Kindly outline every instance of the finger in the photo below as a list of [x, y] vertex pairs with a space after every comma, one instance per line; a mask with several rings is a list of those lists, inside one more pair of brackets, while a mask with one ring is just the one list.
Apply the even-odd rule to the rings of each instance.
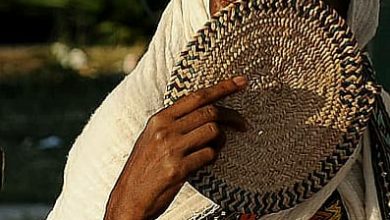
[[234, 110], [223, 107], [216, 106], [212, 105], [208, 105], [186, 115], [179, 119], [175, 123], [175, 127], [181, 130], [179, 131], [183, 134], [187, 133], [209, 122], [218, 122], [222, 124], [233, 128], [239, 131], [246, 131], [245, 120], [239, 113]]
[[239, 113], [235, 110], [232, 109], [219, 106], [217, 106], [218, 111], [218, 115], [217, 122], [219, 122], [219, 124], [225, 125], [235, 129], [243, 132], [247, 130], [246, 127], [246, 121], [244, 117]]
[[203, 107], [202, 107], [188, 114], [177, 120], [176, 121], [174, 125], [177, 129], [178, 128], [180, 133], [184, 134], [188, 133], [197, 128], [204, 125], [205, 124], [211, 122], [215, 122], [218, 120], [219, 114], [219, 109], [216, 107], [212, 105], [208, 105]]
[[186, 155], [190, 153], [198, 150], [208, 143], [217, 138], [220, 134], [220, 130], [216, 123], [210, 122], [182, 136], [179, 145], [181, 149], [177, 149], [182, 152], [182, 155]]
[[238, 91], [244, 88], [247, 83], [247, 79], [243, 76], [239, 76], [232, 79], [223, 81], [214, 86], [207, 88], [199, 90], [187, 96], [180, 99], [174, 104], [166, 109], [165, 112], [170, 115], [174, 118], [178, 118], [191, 112], [198, 108], [214, 102]]
[[214, 160], [216, 159], [217, 154], [216, 150], [211, 147], [206, 147], [192, 153], [185, 157], [183, 163], [184, 169], [189, 173], [196, 171], [206, 165], [210, 163]]
[[210, 142], [209, 143], [209, 144], [212, 148], [216, 150], [216, 152], [220, 152], [221, 150], [225, 145], [227, 140], [226, 135], [223, 131], [221, 131], [217, 138], [216, 138]]

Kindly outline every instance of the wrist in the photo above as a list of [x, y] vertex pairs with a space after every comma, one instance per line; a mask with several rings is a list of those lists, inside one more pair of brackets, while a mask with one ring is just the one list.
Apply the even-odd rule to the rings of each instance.
[[[134, 199], [130, 198], [130, 196], [124, 196], [129, 193], [122, 193], [116, 186], [110, 196], [108, 203], [106, 207], [106, 212], [104, 220], [142, 220], [147, 219], [146, 212], [145, 208], [139, 203]], [[119, 189], [123, 189], [120, 186]]]
[[104, 220], [143, 220], [147, 219], [146, 215], [145, 215], [143, 210], [138, 208], [127, 208], [119, 206], [111, 205], [108, 206], [105, 215]]

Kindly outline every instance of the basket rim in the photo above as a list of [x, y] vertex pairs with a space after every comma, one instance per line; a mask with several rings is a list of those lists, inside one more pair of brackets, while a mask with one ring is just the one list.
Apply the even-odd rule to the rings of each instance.
[[[203, 28], [196, 32], [180, 55], [178, 61], [173, 69], [164, 97], [164, 104], [167, 108], [179, 98], [173, 96], [173, 90], [178, 89], [178, 83], [188, 82], [190, 78], [180, 75], [180, 70], [187, 67], [186, 60], [190, 52], [199, 46], [199, 39], [211, 33], [216, 33], [221, 25], [228, 25], [223, 23], [226, 16], [231, 16], [235, 19], [239, 19], [239, 16], [244, 16], [252, 10], [270, 10], [282, 8], [288, 8], [293, 10], [309, 21], [320, 21], [325, 32], [340, 37], [334, 40], [339, 46], [341, 55], [345, 55], [344, 60], [351, 61], [342, 63], [345, 67], [349, 65], [355, 66], [356, 72], [343, 72], [345, 79], [353, 82], [361, 90], [357, 91], [351, 88], [351, 84], [343, 84], [344, 97], [348, 95], [353, 97], [356, 102], [366, 112], [356, 113], [353, 122], [343, 136], [344, 141], [337, 146], [335, 152], [325, 160], [321, 162], [322, 172], [314, 172], [309, 174], [307, 180], [293, 186], [288, 189], [281, 189], [278, 193], [272, 192], [261, 195], [257, 193], [245, 192], [238, 188], [233, 187], [219, 179], [205, 169], [201, 169], [194, 175], [189, 178], [190, 184], [207, 197], [232, 211], [244, 211], [263, 215], [291, 208], [305, 201], [326, 186], [347, 162], [356, 151], [359, 138], [367, 125], [373, 106], [377, 90], [372, 79], [368, 77], [370, 73], [370, 64], [365, 62], [365, 56], [360, 50], [352, 32], [345, 21], [336, 11], [320, 0], [240, 0], [231, 4], [217, 13], [207, 22]], [[348, 104], [349, 100], [341, 100]]]

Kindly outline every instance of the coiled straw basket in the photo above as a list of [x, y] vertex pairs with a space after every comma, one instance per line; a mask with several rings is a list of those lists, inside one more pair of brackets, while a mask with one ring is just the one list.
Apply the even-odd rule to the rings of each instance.
[[181, 54], [171, 76], [165, 96], [165, 106], [169, 106], [181, 97], [199, 89], [212, 86], [221, 81], [239, 75], [247, 75], [250, 85], [242, 92], [216, 103], [236, 110], [246, 118], [249, 128], [248, 132], [240, 133], [224, 128], [227, 135], [227, 144], [222, 150], [216, 162], [198, 171], [189, 178], [189, 182], [199, 191], [227, 210], [251, 213], [261, 215], [273, 213], [293, 207], [309, 198], [329, 183], [358, 150], [357, 145], [370, 117], [377, 89], [370, 77], [371, 71], [351, 31], [344, 20], [335, 11], [319, 0], [251, 0], [235, 2], [221, 11], [206, 24], [203, 29], [199, 30]]

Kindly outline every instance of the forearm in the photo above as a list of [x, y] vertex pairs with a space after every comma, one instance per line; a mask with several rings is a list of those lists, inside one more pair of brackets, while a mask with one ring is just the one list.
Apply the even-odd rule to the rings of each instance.
[[64, 176], [64, 186], [55, 206], [48, 219], [62, 220], [71, 219], [102, 219], [105, 211], [108, 196], [126, 162], [128, 155], [132, 150], [136, 139], [143, 128], [148, 118], [164, 105], [162, 99], [166, 84], [165, 81], [169, 72], [166, 65], [171, 62], [165, 59], [167, 53], [165, 41], [160, 40], [165, 37], [165, 31], [170, 30], [171, 20], [167, 13], [172, 11], [168, 8], [161, 22], [154, 41], [138, 66], [106, 99], [94, 114], [80, 136], [78, 137], [69, 154]]

